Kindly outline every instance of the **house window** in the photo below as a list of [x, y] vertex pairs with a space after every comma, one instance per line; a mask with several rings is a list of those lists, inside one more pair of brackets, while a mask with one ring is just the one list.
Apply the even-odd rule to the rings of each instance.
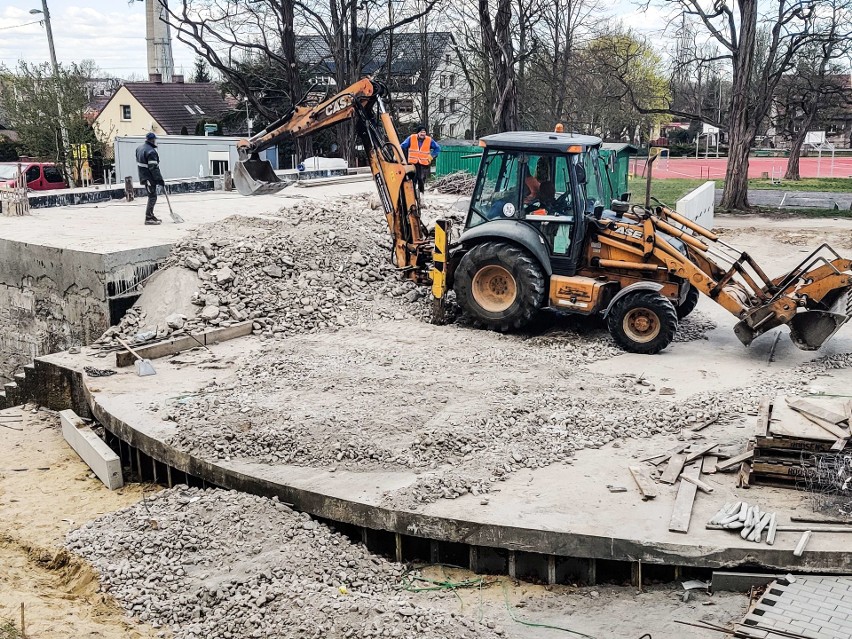
[[226, 171], [230, 170], [229, 155], [229, 151], [208, 151], [208, 157], [210, 173], [211, 176], [222, 176]]
[[438, 110], [441, 114], [445, 112], [445, 102], [446, 102], [444, 98], [440, 98], [439, 101]]
[[451, 61], [451, 57], [449, 53], [445, 54], [445, 62], [448, 66], [449, 65]]
[[401, 114], [408, 114], [413, 113], [414, 109], [413, 100], [411, 99], [401, 99], [396, 101], [397, 112]]
[[454, 87], [455, 85], [455, 75], [453, 74], [449, 74], [448, 77], [448, 81], [449, 87]]
[[131, 105], [121, 105], [120, 110], [121, 108], [121, 121], [127, 121], [131, 120]]
[[440, 88], [446, 88], [447, 84], [447, 76], [442, 74], [440, 77]]
[[433, 127], [432, 133], [432, 137], [435, 138], [440, 139], [442, 136], [442, 125], [436, 123]]
[[455, 113], [457, 110], [457, 100], [455, 99], [450, 99], [449, 106], [450, 113]]
[[455, 134], [455, 124], [450, 124], [448, 127], [448, 133], [449, 137], [453, 137]]

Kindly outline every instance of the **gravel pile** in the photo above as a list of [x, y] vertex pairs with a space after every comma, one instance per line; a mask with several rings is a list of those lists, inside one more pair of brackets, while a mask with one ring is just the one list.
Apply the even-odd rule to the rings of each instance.
[[[234, 375], [214, 381], [195, 395], [170, 404], [152, 406], [166, 420], [175, 422], [177, 433], [168, 440], [172, 446], [205, 459], [224, 461], [239, 459], [271, 464], [290, 464], [331, 470], [418, 472], [418, 484], [387, 498], [399, 505], [415, 507], [442, 498], [488, 493], [496, 483], [520, 470], [571, 462], [576, 450], [599, 447], [618, 439], [679, 432], [711, 419], [736, 420], [755, 408], [762, 395], [797, 391], [827, 368], [849, 364], [841, 355], [789, 370], [767, 371], [753, 384], [741, 389], [700, 393], [668, 402], [656, 398], [660, 390], [643, 379], [623, 375], [602, 386], [599, 375], [577, 367], [580, 358], [564, 357], [559, 339], [549, 348], [547, 342], [443, 326], [412, 340], [391, 335], [394, 323], [365, 331], [350, 329], [332, 336], [313, 336], [290, 340], [265, 350], [262, 359], [250, 355], [238, 362]], [[437, 355], [433, 349], [440, 338], [453, 347]]]
[[[131, 309], [119, 325], [107, 330], [98, 343], [112, 346], [118, 337], [138, 342], [252, 320], [254, 334], [279, 338], [299, 333], [333, 330], [343, 326], [381, 319], [428, 318], [430, 313], [428, 289], [401, 278], [390, 261], [392, 243], [382, 211], [373, 208], [364, 196], [321, 202], [309, 200], [265, 217], [237, 216], [200, 228], [194, 237], [176, 244], [162, 268], [189, 269], [198, 274], [198, 288], [190, 294], [195, 314], [166, 313], [161, 317], [147, 317], [141, 305]], [[456, 213], [433, 203], [424, 213], [424, 221]]]
[[138, 620], [171, 630], [177, 639], [230, 639], [284, 637], [325, 639], [387, 637], [406, 639], [418, 637], [493, 638], [503, 633], [501, 629], [492, 630], [474, 620], [422, 605], [400, 589], [403, 566], [383, 560], [319, 523], [277, 501], [232, 491], [191, 489], [181, 486], [154, 495], [134, 506], [91, 522], [67, 536], [67, 547], [91, 562], [101, 576], [101, 587]]

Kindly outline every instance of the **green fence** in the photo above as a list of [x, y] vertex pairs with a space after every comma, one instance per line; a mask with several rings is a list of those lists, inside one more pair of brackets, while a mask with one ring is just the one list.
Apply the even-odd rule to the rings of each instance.
[[[483, 148], [476, 146], [444, 146], [436, 161], [434, 176], [439, 177], [459, 171], [465, 171], [473, 175], [477, 173]], [[619, 148], [615, 149], [602, 148], [600, 153], [602, 162], [609, 174], [609, 180], [612, 185], [611, 197], [618, 197], [623, 193], [628, 191], [629, 160], [631, 152], [636, 152], [632, 148], [626, 145], [612, 145]], [[609, 185], [604, 175], [605, 191], [609, 191]]]
[[434, 175], [440, 177], [458, 171], [465, 171], [475, 175], [478, 170], [482, 148], [478, 146], [444, 146], [437, 158], [436, 162]]

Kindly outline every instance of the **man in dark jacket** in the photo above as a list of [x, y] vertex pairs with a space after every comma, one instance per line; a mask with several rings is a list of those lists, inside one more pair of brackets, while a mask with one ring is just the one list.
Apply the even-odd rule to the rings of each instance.
[[154, 215], [154, 209], [157, 199], [157, 186], [164, 186], [164, 181], [159, 166], [159, 157], [156, 147], [156, 135], [150, 131], [146, 136], [146, 141], [136, 149], [136, 157], [140, 181], [146, 189], [148, 196], [145, 221], [145, 225], [158, 225], [162, 222]]

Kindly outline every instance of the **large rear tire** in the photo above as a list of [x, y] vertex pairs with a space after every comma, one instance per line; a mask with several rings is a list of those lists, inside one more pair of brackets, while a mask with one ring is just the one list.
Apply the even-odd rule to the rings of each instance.
[[700, 294], [697, 288], [689, 283], [689, 288], [684, 302], [676, 307], [676, 311], [678, 319], [681, 320], [688, 316], [696, 307], [699, 300]]
[[620, 347], [629, 352], [643, 354], [656, 354], [666, 348], [672, 341], [677, 330], [678, 320], [676, 310], [668, 299], [652, 291], [636, 291], [618, 300], [607, 316], [609, 330], [614, 340]]
[[458, 304], [475, 323], [489, 329], [503, 332], [523, 327], [532, 319], [543, 304], [545, 299], [546, 279], [540, 264], [529, 253], [517, 246], [509, 243], [492, 241], [477, 245], [465, 254], [456, 270], [454, 288]]

